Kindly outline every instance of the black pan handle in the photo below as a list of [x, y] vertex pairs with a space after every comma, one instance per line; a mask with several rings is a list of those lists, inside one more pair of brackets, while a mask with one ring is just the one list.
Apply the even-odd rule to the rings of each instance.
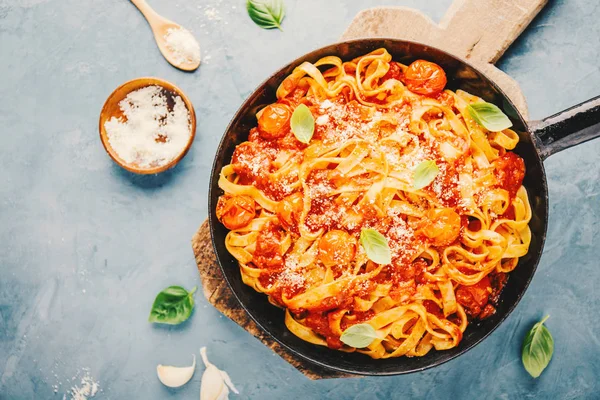
[[529, 127], [538, 148], [542, 160], [560, 151], [585, 142], [595, 138], [600, 137], [600, 96], [599, 96], [540, 121], [534, 121], [529, 123]]

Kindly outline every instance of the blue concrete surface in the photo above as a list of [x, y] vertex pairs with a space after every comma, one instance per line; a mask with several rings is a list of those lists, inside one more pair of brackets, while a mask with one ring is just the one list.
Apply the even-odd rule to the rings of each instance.
[[[598, 398], [600, 371], [599, 271], [597, 247], [600, 237], [600, 141], [594, 141], [551, 157], [546, 163], [550, 190], [550, 223], [545, 253], [529, 291], [510, 318], [489, 338], [467, 354], [440, 367], [408, 376], [311, 382], [235, 324], [220, 315], [199, 295], [192, 319], [178, 327], [152, 326], [146, 319], [155, 294], [167, 285], [180, 284], [190, 288], [199, 283], [189, 240], [207, 214], [208, 177], [216, 146], [232, 114], [254, 87], [278, 67], [304, 53], [337, 40], [356, 13], [366, 7], [388, 4], [416, 7], [439, 21], [451, 0], [348, 1], [334, 0], [286, 0], [288, 13], [283, 32], [259, 30], [248, 18], [241, 0], [151, 0], [157, 11], [195, 31], [207, 60], [195, 74], [176, 71], [163, 60], [142, 17], [127, 0], [0, 0], [0, 399], [61, 399], [71, 385], [70, 379], [84, 368], [101, 384], [97, 399], [198, 399], [202, 367], [189, 384], [178, 390], [166, 390], [155, 377], [157, 363], [185, 365], [200, 346], [208, 346], [211, 361], [229, 372], [243, 399], [437, 399]], [[554, 0], [548, 6], [498, 64], [518, 81], [526, 94], [533, 119], [544, 117], [600, 93], [600, 4], [595, 0]], [[195, 105], [198, 119], [197, 137], [189, 154], [177, 168], [158, 176], [138, 177], [119, 169], [104, 152], [97, 135], [97, 120], [103, 102], [114, 88], [128, 79], [150, 75], [162, 77], [183, 87]], [[532, 380], [520, 365], [520, 344], [527, 329], [544, 314], [552, 315], [547, 324], [555, 339], [555, 357], [540, 379]]]

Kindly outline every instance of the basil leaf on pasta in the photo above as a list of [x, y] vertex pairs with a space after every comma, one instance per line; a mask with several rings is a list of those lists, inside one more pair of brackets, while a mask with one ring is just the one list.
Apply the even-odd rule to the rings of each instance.
[[534, 378], [539, 377], [550, 361], [552, 357], [554, 348], [554, 342], [552, 336], [549, 331], [544, 325], [544, 323], [550, 316], [546, 316], [539, 322], [535, 324], [527, 334], [523, 343], [522, 352], [522, 361], [525, 368], [530, 375]]
[[370, 345], [374, 340], [378, 338], [376, 331], [371, 325], [365, 323], [353, 325], [346, 329], [341, 335], [340, 340], [345, 344], [351, 347], [358, 348], [364, 348]]
[[193, 295], [197, 288], [196, 286], [189, 292], [181, 286], [170, 286], [159, 293], [155, 298], [148, 321], [150, 322], [176, 325], [188, 319], [192, 312], [194, 305]]
[[512, 123], [508, 117], [495, 105], [487, 102], [483, 102], [481, 103], [475, 103], [468, 105], [468, 111], [472, 118], [480, 125], [492, 132], [498, 132], [511, 127]]
[[270, 29], [277, 28], [281, 30], [281, 24], [285, 16], [285, 8], [283, 0], [247, 0], [247, 11], [251, 19], [260, 27], [264, 29]]
[[418, 190], [423, 188], [429, 185], [435, 178], [439, 172], [436, 162], [432, 160], [428, 160], [420, 163], [415, 169], [413, 175], [413, 187]]
[[389, 248], [387, 239], [380, 233], [376, 230], [372, 229], [362, 229], [360, 237], [360, 242], [366, 253], [369, 260], [379, 264], [391, 264], [391, 253]]
[[314, 118], [309, 108], [305, 104], [301, 104], [297, 106], [292, 115], [290, 123], [291, 129], [296, 138], [301, 142], [307, 144], [311, 139], [313, 135], [314, 131], [314, 127], [315, 123]]

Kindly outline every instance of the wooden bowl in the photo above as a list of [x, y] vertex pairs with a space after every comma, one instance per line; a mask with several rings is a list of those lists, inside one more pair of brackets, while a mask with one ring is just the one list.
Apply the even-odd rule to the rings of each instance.
[[[100, 115], [99, 124], [99, 129], [101, 141], [108, 155], [119, 165], [123, 168], [131, 172], [139, 174], [154, 174], [162, 172], [171, 168], [177, 164], [186, 154], [190, 148], [195, 137], [196, 125], [196, 120], [195, 111], [191, 102], [181, 89], [166, 80], [152, 77], [142, 77], [126, 82], [115, 89], [105, 102]], [[160, 166], [147, 168], [138, 166], [134, 163], [129, 163], [122, 159], [112, 147], [109, 142], [107, 133], [104, 126], [107, 121], [114, 117], [118, 118], [124, 116], [119, 106], [119, 102], [125, 98], [128, 94], [134, 91], [145, 87], [154, 85], [162, 87], [174, 93], [182, 98], [190, 115], [191, 134], [187, 143], [178, 156], [166, 164]]]

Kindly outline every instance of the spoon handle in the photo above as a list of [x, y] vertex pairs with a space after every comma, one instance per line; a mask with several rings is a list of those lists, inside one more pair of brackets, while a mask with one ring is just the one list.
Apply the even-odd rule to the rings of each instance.
[[130, 0], [138, 9], [144, 16], [152, 28], [154, 23], [162, 17], [151, 8], [145, 0]]

